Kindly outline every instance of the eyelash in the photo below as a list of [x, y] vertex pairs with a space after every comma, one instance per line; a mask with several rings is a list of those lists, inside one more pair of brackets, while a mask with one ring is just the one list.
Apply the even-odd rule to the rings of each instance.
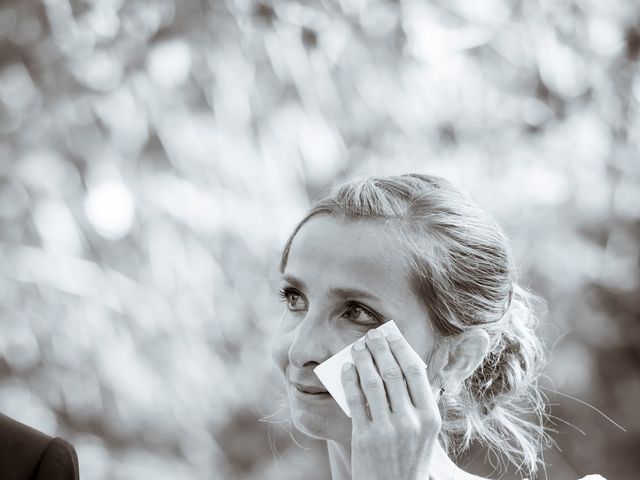
[[295, 294], [299, 295], [299, 293], [293, 289], [289, 287], [283, 287], [279, 290], [278, 295], [282, 301], [286, 302], [288, 299], [290, 294], [294, 293]]
[[[346, 309], [347, 311], [353, 308], [359, 308], [363, 310], [366, 314], [370, 316], [378, 322], [383, 323], [383, 321], [380, 316], [365, 306], [357, 302], [352, 301], [348, 301], [346, 304]], [[294, 294], [301, 297], [302, 295], [300, 292], [293, 288], [289, 287], [283, 287], [279, 290], [278, 295], [284, 303], [288, 303], [290, 295]], [[353, 322], [355, 323], [364, 324], [360, 322]]]

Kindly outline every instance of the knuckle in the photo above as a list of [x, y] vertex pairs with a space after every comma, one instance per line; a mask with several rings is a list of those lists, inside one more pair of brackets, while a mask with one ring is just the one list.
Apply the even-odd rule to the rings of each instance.
[[349, 368], [351, 369], [343, 370], [342, 373], [342, 378], [343, 380], [352, 381], [355, 376], [355, 372], [353, 368]]
[[387, 342], [383, 339], [376, 339], [378, 340], [374, 340], [370, 341], [369, 346], [371, 349], [378, 352], [386, 350], [387, 346]]
[[371, 378], [366, 378], [363, 382], [363, 388], [367, 391], [375, 391], [381, 388], [381, 383], [378, 379], [374, 377], [369, 377]]
[[347, 402], [350, 407], [360, 407], [364, 406], [364, 403], [362, 397], [358, 394], [351, 394], [347, 396]]
[[404, 432], [416, 432], [420, 430], [420, 422], [415, 418], [410, 417], [406, 417], [399, 420], [398, 428]]
[[384, 369], [382, 373], [382, 377], [384, 381], [390, 382], [394, 382], [399, 380], [403, 378], [402, 371], [397, 367], [389, 367]]
[[376, 436], [369, 432], [363, 432], [358, 435], [352, 439], [353, 445], [358, 450], [370, 448], [375, 442], [377, 438]]
[[385, 438], [387, 439], [393, 436], [397, 433], [396, 429], [391, 423], [381, 422], [375, 429], [375, 433], [374, 438]]
[[412, 363], [406, 367], [406, 371], [408, 375], [415, 376], [426, 375], [425, 369], [420, 365], [416, 363]]
[[427, 411], [429, 412], [424, 412], [421, 416], [421, 423], [425, 425], [431, 429], [439, 431], [441, 427], [442, 423], [442, 419], [438, 412]]

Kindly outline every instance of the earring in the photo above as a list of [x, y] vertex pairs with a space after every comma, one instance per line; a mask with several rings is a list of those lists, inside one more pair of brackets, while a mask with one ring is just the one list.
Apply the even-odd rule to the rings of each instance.
[[440, 385], [439, 390], [439, 395], [442, 396], [445, 392], [444, 383], [444, 379], [441, 377], [439, 377], [439, 381]]

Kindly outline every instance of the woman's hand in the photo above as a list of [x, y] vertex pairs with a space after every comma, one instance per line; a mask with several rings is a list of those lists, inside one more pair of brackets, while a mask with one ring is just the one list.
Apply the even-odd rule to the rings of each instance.
[[407, 342], [400, 336], [383, 337], [377, 330], [372, 329], [367, 333], [366, 342], [359, 342], [354, 345], [352, 353], [355, 365], [348, 364], [342, 373], [342, 381], [352, 418], [351, 468], [353, 480], [425, 480], [429, 478], [429, 464], [441, 425], [441, 418], [424, 367], [415, 359], [415, 353]]

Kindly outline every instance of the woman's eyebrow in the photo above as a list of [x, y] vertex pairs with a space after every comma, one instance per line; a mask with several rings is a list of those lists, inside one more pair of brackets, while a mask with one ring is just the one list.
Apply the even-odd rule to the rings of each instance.
[[[380, 298], [365, 290], [354, 288], [343, 288], [335, 287], [328, 290], [329, 295], [340, 298], [354, 298], [352, 297], [364, 298], [372, 300], [380, 300]], [[296, 288], [303, 290], [305, 289], [305, 283], [289, 274], [283, 274], [282, 279]]]
[[352, 288], [329, 288], [329, 294], [336, 297], [343, 298], [352, 298], [354, 297], [371, 299], [372, 300], [380, 300], [378, 297], [364, 290]]
[[288, 274], [284, 274], [283, 276], [282, 274], [282, 280], [283, 280], [295, 287], [301, 290], [304, 290], [305, 286], [304, 282]]

